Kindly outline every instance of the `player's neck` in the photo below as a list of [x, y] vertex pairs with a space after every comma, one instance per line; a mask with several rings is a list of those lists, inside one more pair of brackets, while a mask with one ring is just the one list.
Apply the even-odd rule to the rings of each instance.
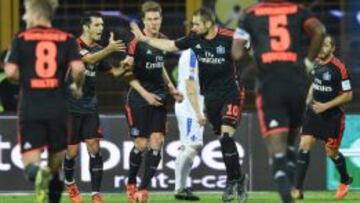
[[159, 33], [154, 34], [154, 33], [149, 32], [145, 27], [143, 30], [143, 32], [144, 34], [149, 37], [154, 38], [158, 38], [159, 37]]
[[83, 33], [80, 37], [81, 41], [83, 41], [87, 46], [91, 46], [94, 42], [86, 33]]
[[205, 37], [205, 39], [210, 40], [215, 38], [218, 32], [218, 27], [216, 26], [212, 26], [214, 27], [210, 28], [208, 33]]
[[51, 27], [52, 26], [51, 22], [47, 20], [40, 19], [35, 23], [34, 23], [32, 27], [42, 26], [45, 27]]

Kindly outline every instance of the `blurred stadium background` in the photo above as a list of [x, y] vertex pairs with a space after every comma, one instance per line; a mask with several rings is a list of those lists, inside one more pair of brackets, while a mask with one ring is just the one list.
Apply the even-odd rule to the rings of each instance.
[[[347, 107], [348, 117], [344, 142], [341, 148], [347, 156], [349, 166], [356, 180], [352, 187], [360, 190], [360, 113], [360, 56], [360, 0], [291, 0], [308, 5], [327, 27], [328, 32], [336, 37], [337, 45], [337, 55], [344, 60], [351, 74], [355, 95], [353, 101]], [[102, 124], [104, 129], [106, 141], [102, 143], [107, 157], [105, 167], [104, 190], [111, 192], [123, 190], [123, 179], [128, 167], [127, 159], [131, 144], [127, 136], [127, 129], [123, 114], [123, 109], [127, 86], [122, 80], [100, 73], [97, 83], [100, 113], [102, 114]], [[18, 149], [16, 145], [16, 123], [15, 118], [17, 94], [18, 89], [6, 81], [0, 72], [0, 99], [1, 103], [0, 126], [0, 192], [23, 192], [32, 187], [24, 181], [20, 169]], [[129, 20], [139, 19], [139, 7], [143, 0], [60, 0], [60, 7], [56, 14], [53, 25], [77, 35], [80, 33], [79, 18], [84, 11], [101, 11], [105, 17], [107, 31], [120, 28], [127, 29]], [[262, 190], [268, 190], [273, 187], [270, 181], [266, 153], [259, 133], [254, 104], [253, 77], [246, 80], [247, 88], [245, 113], [236, 136], [240, 144], [242, 163], [251, 176], [250, 189], [255, 191]], [[220, 24], [235, 28], [237, 20], [232, 20], [231, 16], [236, 18], [236, 9], [242, 9], [257, 2], [256, 0], [159, 0], [163, 8], [163, 17], [162, 32], [172, 39], [180, 37], [187, 33], [189, 20], [193, 11], [203, 5], [211, 7], [215, 10]], [[193, 173], [193, 184], [195, 189], [209, 191], [219, 191], [224, 186], [223, 167], [219, 158], [217, 142], [209, 142], [204, 148]], [[15, 33], [24, 28], [24, 24], [21, 19], [24, 10], [22, 0], [0, 0], [0, 48], [2, 52], [8, 48]], [[337, 177], [332, 164], [327, 162], [322, 149], [320, 145], [313, 152], [314, 156], [307, 180], [307, 187], [311, 190], [320, 190], [335, 189], [337, 182]], [[164, 150], [165, 157], [158, 175], [153, 183], [157, 190], [166, 191], [173, 191], [173, 163], [176, 152], [172, 150], [178, 145], [176, 124], [174, 119], [172, 105], [169, 105], [169, 138]], [[86, 158], [81, 158], [82, 167], [78, 171], [78, 178], [82, 183], [81, 187], [85, 191], [89, 190]], [[171, 55], [167, 65], [167, 69], [171, 75], [176, 75], [177, 55]], [[359, 194], [346, 202], [360, 202]], [[208, 126], [206, 140], [213, 140]], [[0, 196], [0, 203], [5, 202], [4, 196]], [[252, 202], [265, 202], [265, 199]], [[18, 198], [18, 202], [27, 202]], [[324, 202], [333, 201], [325, 198]], [[84, 150], [82, 155], [87, 156]]]

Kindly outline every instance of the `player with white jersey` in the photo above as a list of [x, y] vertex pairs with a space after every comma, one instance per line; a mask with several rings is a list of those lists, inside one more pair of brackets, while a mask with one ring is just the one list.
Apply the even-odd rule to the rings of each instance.
[[198, 72], [198, 65], [196, 56], [192, 50], [188, 49], [181, 54], [178, 67], [178, 83], [177, 88], [184, 96], [184, 100], [180, 103], [175, 103], [175, 113], [177, 118], [180, 134], [181, 148], [176, 160], [175, 177], [175, 199], [196, 201], [200, 200], [198, 196], [194, 195], [190, 189], [186, 187], [186, 182], [191, 170], [194, 158], [203, 144], [203, 137], [204, 127], [206, 119], [203, 113], [204, 107], [204, 99], [200, 92]]

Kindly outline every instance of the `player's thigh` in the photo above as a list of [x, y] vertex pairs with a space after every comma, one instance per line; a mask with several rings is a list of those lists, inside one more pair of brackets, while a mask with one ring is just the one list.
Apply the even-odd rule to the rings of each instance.
[[265, 90], [261, 90], [257, 92], [256, 99], [256, 104], [260, 129], [263, 137], [285, 133], [289, 133], [289, 126], [290, 118], [287, 108], [286, 104], [284, 103], [283, 96], [280, 94], [274, 95], [273, 92], [274, 90], [271, 91], [267, 89]]
[[98, 114], [96, 113], [93, 113], [89, 114], [84, 114], [82, 121], [82, 123], [81, 134], [84, 140], [94, 139], [98, 139], [102, 138], [102, 134], [100, 132], [100, 119]]
[[233, 95], [229, 96], [226, 98], [224, 98], [225, 100], [222, 107], [222, 125], [221, 129], [222, 133], [228, 133], [232, 136], [234, 134], [241, 117], [241, 115], [243, 104], [244, 95], [243, 94], [244, 89], [242, 89], [238, 95]]
[[[203, 137], [204, 127], [199, 124], [196, 117], [194, 115], [190, 116], [182, 115], [177, 115], [178, 124], [180, 135], [180, 140], [182, 145], [203, 145]], [[187, 114], [190, 115], [190, 113]]]
[[335, 115], [328, 119], [326, 123], [326, 132], [324, 132], [324, 141], [328, 150], [330, 154], [334, 151], [338, 150], [340, 146], [345, 128], [345, 117], [344, 113], [340, 113], [336, 115]]
[[147, 121], [151, 124], [150, 127], [150, 132], [153, 133], [158, 133], [164, 135], [165, 135], [166, 131], [167, 113], [167, 111], [165, 107], [163, 106], [159, 107], [150, 107], [149, 117], [149, 121]]
[[[24, 154], [26, 153], [28, 155], [30, 151], [39, 151], [41, 152], [48, 144], [47, 131], [47, 127], [44, 121], [40, 120], [32, 119], [25, 119], [21, 117], [19, 119], [18, 131], [19, 133], [18, 137], [20, 146], [21, 153]], [[29, 159], [31, 159], [31, 156], [24, 156], [24, 158]]]
[[68, 145], [72, 145], [73, 146], [78, 144], [83, 140], [81, 130], [82, 132], [82, 123], [83, 115], [78, 113], [69, 113], [68, 115], [68, 119], [67, 123], [68, 127]]
[[298, 128], [303, 124], [304, 119], [304, 115], [306, 108], [306, 98], [307, 94], [305, 88], [300, 88], [299, 86], [299, 89], [295, 91], [296, 90], [287, 90], [289, 91], [288, 106], [288, 110], [290, 117], [290, 127], [291, 129]]
[[47, 135], [49, 141], [48, 148], [49, 151], [55, 153], [66, 149], [67, 147], [68, 129], [67, 120], [67, 116], [65, 113], [64, 115], [60, 115], [52, 119], [49, 119], [47, 123], [48, 124], [48, 128]]
[[127, 121], [129, 128], [129, 133], [130, 137], [135, 138], [140, 137], [149, 138], [151, 132], [150, 130], [151, 118], [149, 114], [150, 110], [150, 106], [146, 105], [147, 106], [139, 106], [128, 104], [125, 107]]
[[[326, 120], [325, 120], [320, 116], [322, 115], [317, 114], [310, 108], [306, 111], [303, 124], [302, 133], [301, 137], [306, 136], [311, 136], [315, 139], [317, 139], [324, 140], [326, 136], [328, 129], [326, 129], [328, 125]], [[305, 142], [308, 140], [304, 140], [303, 143], [303, 148], [309, 148], [308, 144], [305, 144], [311, 142]], [[311, 138], [307, 139], [310, 140], [310, 139]]]
[[222, 114], [223, 100], [222, 102], [221, 98], [216, 100], [215, 99], [211, 99], [205, 98], [205, 111], [207, 119], [212, 127], [213, 131], [215, 135], [221, 135], [222, 118]]

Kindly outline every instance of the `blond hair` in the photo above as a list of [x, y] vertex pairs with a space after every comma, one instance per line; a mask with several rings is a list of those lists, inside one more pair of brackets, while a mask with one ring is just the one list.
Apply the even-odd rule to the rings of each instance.
[[39, 12], [45, 18], [50, 20], [53, 18], [55, 11], [58, 7], [59, 3], [58, 4], [58, 0], [25, 0], [24, 3], [26, 9], [28, 9]]

